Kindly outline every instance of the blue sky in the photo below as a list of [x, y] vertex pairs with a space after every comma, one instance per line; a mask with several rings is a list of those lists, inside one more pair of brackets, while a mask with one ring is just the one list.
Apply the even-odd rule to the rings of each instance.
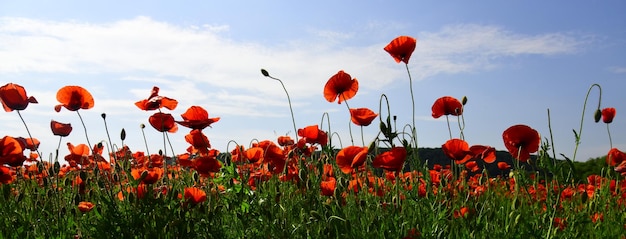
[[[323, 113], [328, 112], [332, 131], [339, 133], [344, 147], [350, 144], [348, 111], [345, 105], [326, 102], [322, 93], [325, 82], [341, 69], [360, 81], [360, 90], [348, 103], [352, 108], [366, 107], [378, 112], [381, 94], [388, 96], [392, 116], [397, 114], [399, 127], [411, 122], [411, 102], [408, 77], [404, 65], [396, 63], [382, 48], [396, 36], [407, 35], [419, 39], [409, 65], [415, 94], [417, 134], [420, 147], [439, 147], [449, 138], [445, 118], [434, 119], [430, 116], [432, 103], [441, 96], [468, 97], [465, 109], [465, 138], [470, 145], [481, 144], [504, 150], [501, 133], [511, 125], [525, 124], [537, 129], [544, 139], [551, 138], [547, 112], [549, 108], [555, 151], [571, 158], [575, 150], [573, 129], [579, 130], [583, 103], [589, 87], [595, 83], [602, 85], [602, 107], [616, 107], [617, 115], [610, 127], [614, 147], [626, 152], [626, 99], [623, 94], [626, 83], [626, 3], [622, 1], [485, 1], [469, 3], [465, 1], [395, 1], [323, 1], [305, 2], [283, 1], [235, 1], [229, 2], [199, 1], [0, 1], [0, 84], [11, 82], [21, 85], [40, 102], [31, 105], [22, 113], [34, 136], [42, 141], [41, 150], [45, 156], [55, 151], [58, 139], [49, 132], [50, 119], [73, 124], [74, 132], [62, 142], [85, 143], [85, 135], [77, 115], [69, 111], [54, 112], [56, 90], [66, 85], [81, 85], [95, 97], [95, 108], [82, 112], [91, 143], [107, 139], [100, 113], [107, 113], [107, 123], [114, 142], [120, 144], [119, 133], [123, 127], [127, 133], [126, 143], [132, 150], [145, 151], [140, 126], [153, 112], [140, 111], [133, 103], [149, 96], [152, 86], [161, 87], [161, 95], [177, 99], [180, 105], [171, 112], [177, 120], [192, 105], [202, 106], [212, 116], [222, 119], [204, 131], [215, 149], [226, 151], [233, 148], [231, 140], [247, 146], [253, 139], [275, 139], [281, 135], [294, 135], [286, 96], [279, 83], [261, 75], [260, 68], [267, 69], [272, 76], [282, 79], [291, 97], [298, 128], [321, 123]], [[577, 160], [604, 155], [610, 149], [606, 124], [593, 122], [593, 112], [598, 103], [598, 91], [594, 88], [589, 98]], [[17, 113], [0, 114], [3, 135], [27, 136]], [[145, 132], [151, 153], [163, 148], [162, 135], [148, 126]], [[176, 153], [183, 153], [187, 145], [183, 139], [189, 130], [181, 126], [176, 134], [169, 135]], [[376, 123], [363, 129], [366, 144], [373, 140], [379, 130]], [[360, 128], [352, 127], [356, 145], [361, 145]], [[451, 118], [453, 136], [460, 134], [455, 119]], [[61, 155], [67, 154], [67, 147], [61, 146]]]

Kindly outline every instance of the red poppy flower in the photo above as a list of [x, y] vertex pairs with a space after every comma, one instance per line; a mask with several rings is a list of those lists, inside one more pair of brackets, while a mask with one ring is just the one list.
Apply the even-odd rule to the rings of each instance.
[[338, 104], [341, 104], [341, 102], [350, 99], [355, 96], [358, 90], [359, 86], [357, 78], [352, 79], [350, 75], [341, 70], [336, 74], [331, 77], [327, 82], [324, 88], [324, 95], [325, 99], [329, 102], [334, 102], [338, 97]]
[[442, 145], [442, 149], [444, 153], [448, 157], [453, 160], [458, 164], [462, 164], [472, 158], [472, 153], [467, 142], [463, 140], [459, 139], [451, 139]]
[[208, 118], [209, 114], [206, 110], [199, 106], [191, 106], [185, 113], [181, 115], [184, 121], [175, 121], [181, 125], [193, 129], [199, 129], [201, 130], [209, 126], [213, 123], [219, 121], [220, 117], [212, 118]]
[[602, 119], [604, 123], [608, 123], [607, 124], [612, 122], [616, 114], [616, 109], [614, 108], [605, 108], [601, 110], [602, 118]]
[[10, 136], [4, 136], [0, 141], [0, 165], [4, 164], [8, 164], [10, 166], [15, 167], [22, 166], [24, 161], [27, 159], [23, 152], [25, 148], [19, 140]]
[[370, 125], [373, 120], [379, 115], [367, 108], [351, 108], [350, 110], [351, 118], [352, 122], [357, 125], [360, 126], [366, 126]]
[[23, 110], [27, 107], [29, 103], [38, 103], [36, 99], [32, 96], [28, 97], [25, 90], [22, 86], [12, 83], [8, 83], [0, 88], [0, 102], [2, 103], [3, 107], [6, 112], [10, 112], [14, 110]]
[[391, 41], [384, 49], [386, 51], [392, 56], [397, 63], [403, 62], [406, 64], [408, 64], [410, 58], [416, 47], [417, 40], [415, 38], [408, 36], [399, 36]]
[[476, 172], [480, 170], [480, 167], [478, 165], [476, 161], [472, 160], [465, 163], [465, 165], [466, 169], [470, 170], [472, 172]]
[[452, 115], [456, 116], [461, 115], [463, 111], [463, 107], [460, 101], [457, 99], [453, 97], [449, 96], [443, 96], [445, 97], [438, 98], [434, 103], [432, 107], [432, 117], [434, 118], [438, 118], [444, 115]]
[[205, 192], [202, 190], [198, 188], [194, 187], [189, 187], [184, 189], [184, 197], [186, 201], [191, 203], [194, 205], [201, 203], [205, 201], [207, 197]]
[[131, 174], [135, 180], [141, 180], [141, 183], [146, 184], [153, 184], [157, 182], [163, 175], [164, 171], [161, 167], [144, 167], [146, 166], [139, 168], [134, 168], [131, 170]]
[[325, 196], [333, 196], [336, 188], [336, 179], [333, 177], [329, 177], [325, 179], [327, 180], [323, 180], [320, 182], [320, 186], [321, 194]]
[[470, 211], [469, 208], [465, 207], [461, 207], [459, 210], [455, 210], [453, 213], [454, 218], [459, 218], [463, 217], [464, 218], [468, 215]]
[[349, 147], [344, 148], [337, 153], [336, 158], [336, 162], [339, 167], [341, 171], [347, 174], [352, 173], [354, 169], [359, 167], [364, 164], [366, 160], [368, 151], [368, 147], [351, 146], [347, 146]]
[[12, 182], [16, 179], [16, 174], [11, 168], [0, 165], [0, 184], [8, 184]]
[[318, 143], [323, 146], [326, 146], [328, 142], [328, 136], [326, 132], [319, 129], [317, 125], [312, 125], [306, 127], [302, 129], [298, 129], [298, 135], [302, 137], [303, 137], [304, 142], [312, 144]]
[[69, 124], [62, 123], [52, 120], [51, 121], [50, 126], [53, 133], [55, 135], [63, 137], [68, 136], [71, 132], [73, 128], [72, 128], [71, 124], [67, 123]]
[[608, 153], [606, 158], [608, 166], [613, 166], [618, 165], [623, 162], [626, 161], [626, 153], [623, 152], [616, 148], [612, 148]]
[[406, 149], [403, 147], [393, 147], [392, 149], [386, 152], [380, 154], [374, 159], [372, 163], [374, 167], [379, 168], [385, 169], [391, 171], [399, 171], [403, 168], [407, 153]]
[[82, 201], [80, 202], [79, 202], [78, 206], [77, 206], [80, 211], [84, 213], [87, 212], [91, 211], [94, 207], [94, 204], [90, 202]]
[[85, 144], [79, 144], [75, 146], [72, 144], [68, 142], [67, 144], [70, 154], [66, 155], [64, 159], [71, 164], [89, 164], [89, 156], [91, 152], [89, 147]]
[[294, 140], [290, 137], [288, 136], [279, 136], [277, 140], [278, 144], [281, 146], [289, 146], [294, 144]]
[[31, 150], [32, 151], [36, 151], [40, 144], [40, 142], [39, 140], [35, 138], [31, 138], [17, 137], [18, 143], [19, 141], [22, 147], [22, 148]]
[[156, 86], [154, 86], [151, 93], [150, 97], [147, 99], [141, 100], [136, 102], [135, 105], [139, 108], [146, 111], [155, 110], [164, 107], [170, 110], [174, 110], [176, 107], [178, 102], [175, 100], [167, 97], [161, 96], [158, 95], [160, 89]]
[[525, 162], [530, 158], [530, 154], [538, 151], [540, 144], [540, 136], [538, 132], [530, 127], [525, 125], [515, 125], [510, 127], [503, 132], [503, 138], [504, 144], [507, 149], [512, 156], [520, 161]]
[[94, 101], [93, 97], [90, 92], [83, 88], [79, 86], [65, 86], [58, 90], [56, 97], [60, 104], [55, 106], [55, 111], [60, 113], [61, 107], [65, 107], [68, 110], [72, 111], [76, 111], [80, 109], [91, 109], [94, 105]]
[[474, 145], [469, 148], [470, 149], [468, 150], [472, 152], [473, 158], [481, 159], [486, 163], [491, 163], [495, 162], [496, 158], [495, 152], [495, 148], [489, 146], [479, 145]]
[[168, 132], [173, 133], [177, 132], [178, 128], [172, 115], [167, 113], [158, 112], [149, 117], [149, 122], [157, 131], [164, 132]]
[[193, 147], [194, 154], [196, 150], [202, 154], [207, 153], [209, 148], [211, 148], [211, 146], [208, 137], [201, 132], [203, 131], [195, 129], [197, 130], [192, 130], [190, 133], [185, 136], [185, 140]]
[[498, 168], [503, 171], [509, 169], [510, 167], [510, 165], [508, 163], [504, 162], [498, 162], [497, 165]]
[[194, 159], [194, 168], [200, 175], [207, 176], [205, 175], [210, 175], [210, 173], [214, 173], [219, 172], [222, 166], [220, 162], [217, 160], [217, 156], [220, 152], [212, 148], [207, 155], [204, 155]]

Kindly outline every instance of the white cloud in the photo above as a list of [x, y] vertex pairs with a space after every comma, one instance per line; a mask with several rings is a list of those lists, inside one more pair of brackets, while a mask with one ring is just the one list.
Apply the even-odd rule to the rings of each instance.
[[[45, 79], [29, 85], [26, 89], [40, 100], [40, 106], [29, 108], [28, 114], [42, 116], [41, 132], [48, 132], [47, 124], [51, 118], [63, 122], [73, 121], [80, 141], [81, 128], [71, 112], [51, 113], [56, 90], [66, 83], [87, 85], [96, 99], [95, 115], [86, 116], [96, 128], [102, 125], [99, 114], [103, 112], [128, 122], [145, 122], [150, 113], [140, 111], [134, 106], [134, 102], [148, 97], [153, 84], [161, 88], [161, 95], [180, 100], [175, 117], [192, 105], [204, 106], [212, 117], [268, 119], [274, 124], [263, 130], [256, 131], [245, 128], [229, 129], [231, 133], [221, 137], [232, 138], [240, 131], [247, 137], [261, 137], [274, 134], [272, 130], [291, 130], [292, 126], [284, 91], [279, 82], [263, 77], [260, 72], [261, 68], [267, 69], [271, 75], [282, 80], [290, 94], [293, 105], [301, 115], [295, 115], [299, 123], [320, 121], [310, 118], [313, 110], [344, 111], [328, 105], [318, 106], [315, 102], [322, 102], [322, 88], [326, 81], [339, 70], [344, 70], [360, 81], [360, 96], [375, 92], [398, 80], [406, 81], [406, 72], [383, 49], [395, 34], [383, 42], [357, 46], [351, 43], [361, 37], [358, 31], [346, 33], [316, 30], [301, 39], [286, 39], [270, 46], [251, 41], [234, 40], [220, 34], [230, 31], [229, 25], [180, 26], [154, 20], [148, 17], [140, 17], [101, 24], [72, 21], [58, 22], [32, 19], [0, 17], [0, 75], [28, 76], [32, 74], [46, 75]], [[469, 24], [447, 26], [436, 32], [423, 32], [418, 35], [418, 45], [409, 65], [415, 80], [422, 80], [436, 75], [488, 70], [501, 64], [500, 58], [528, 55], [550, 55], [576, 53], [586, 42], [565, 33], [548, 33], [537, 35], [525, 35], [514, 33], [500, 27]], [[21, 135], [21, 126], [5, 132], [10, 135]], [[126, 127], [111, 122], [111, 129]], [[11, 120], [6, 116], [0, 116], [0, 121]], [[126, 130], [137, 132], [136, 128]]]

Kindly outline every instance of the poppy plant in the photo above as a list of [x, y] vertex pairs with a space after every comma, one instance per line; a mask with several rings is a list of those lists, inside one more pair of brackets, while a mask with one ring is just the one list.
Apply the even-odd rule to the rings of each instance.
[[502, 136], [503, 136], [504, 145], [512, 156], [520, 161], [525, 162], [530, 158], [530, 154], [538, 151], [540, 144], [540, 136], [538, 132], [530, 127], [526, 125], [513, 125], [504, 131]]
[[415, 38], [408, 36], [399, 36], [391, 41], [384, 49], [387, 52], [392, 56], [397, 63], [403, 62], [408, 65], [410, 58], [416, 47], [417, 40]]
[[91, 211], [94, 207], [94, 204], [90, 202], [82, 201], [80, 202], [79, 202], [78, 206], [77, 206], [80, 211], [84, 213]]
[[55, 106], [55, 111], [60, 113], [61, 107], [65, 107], [68, 110], [72, 111], [76, 111], [80, 109], [91, 109], [94, 105], [94, 101], [93, 97], [90, 92], [83, 88], [79, 86], [65, 86], [58, 90], [56, 97], [60, 104]]
[[327, 101], [331, 103], [338, 99], [338, 104], [341, 104], [341, 102], [350, 99], [355, 96], [358, 90], [359, 86], [358, 80], [356, 78], [352, 79], [350, 75], [346, 73], [341, 69], [337, 74], [333, 75], [326, 83], [324, 89], [324, 96]]
[[434, 103], [431, 109], [432, 109], [432, 117], [434, 118], [438, 118], [444, 115], [452, 115], [457, 116], [461, 115], [463, 111], [463, 107], [460, 101], [457, 99], [453, 97], [449, 96], [443, 96], [445, 97], [438, 98]]
[[473, 158], [477, 158], [481, 159], [486, 163], [491, 163], [495, 162], [496, 158], [495, 152], [495, 148], [489, 146], [479, 145], [474, 145], [469, 148], [473, 156]]
[[368, 147], [351, 146], [347, 146], [349, 147], [344, 148], [337, 153], [336, 158], [336, 162], [342, 172], [349, 174], [353, 172], [355, 168], [357, 168], [364, 164], [366, 160], [368, 151]]
[[67, 123], [69, 124], [62, 123], [52, 120], [51, 121], [50, 126], [52, 131], [54, 135], [63, 137], [67, 136], [71, 133], [72, 129], [72, 128], [71, 124]]
[[201, 203], [205, 201], [207, 197], [205, 192], [201, 189], [194, 187], [189, 187], [184, 189], [184, 197], [186, 201], [191, 203], [194, 205]]
[[613, 166], [618, 165], [623, 162], [626, 161], [626, 153], [623, 152], [616, 148], [611, 148], [613, 149], [610, 149], [607, 155], [606, 159], [609, 166]]
[[176, 100], [166, 97], [158, 95], [160, 89], [156, 86], [154, 86], [148, 99], [144, 99], [136, 102], [135, 105], [142, 110], [147, 111], [156, 110], [164, 107], [170, 110], [174, 110], [178, 103]]
[[167, 113], [158, 112], [149, 117], [149, 122], [157, 131], [162, 132], [168, 132], [173, 133], [177, 132], [178, 128], [172, 115]]
[[472, 158], [472, 153], [468, 144], [466, 141], [459, 139], [451, 139], [445, 142], [442, 146], [443, 151], [446, 156], [453, 160], [458, 164], [462, 164], [466, 162]]
[[8, 83], [0, 88], [0, 100], [2, 104], [5, 111], [10, 112], [14, 110], [23, 110], [27, 107], [29, 103], [38, 103], [36, 99], [32, 96], [28, 97], [24, 88], [20, 85], [12, 83]]
[[302, 140], [306, 143], [315, 144], [313, 143], [318, 143], [323, 146], [326, 146], [328, 142], [328, 136], [326, 132], [319, 129], [317, 125], [313, 125], [300, 129], [298, 129], [298, 135], [304, 138], [300, 140]]
[[22, 166], [23, 162], [27, 159], [23, 152], [25, 148], [19, 140], [10, 136], [6, 136], [0, 139], [0, 165], [5, 164], [14, 167]]
[[213, 118], [209, 118], [208, 112], [203, 108], [199, 106], [191, 106], [184, 114], [180, 114], [184, 121], [176, 121], [176, 123], [188, 128], [201, 130], [207, 127], [210, 127], [211, 124], [217, 122], [221, 118], [217, 117]]
[[603, 122], [608, 124], [612, 122], [616, 114], [616, 109], [614, 108], [603, 108], [601, 112]]
[[379, 115], [367, 108], [351, 108], [350, 111], [351, 117], [351, 121], [355, 124], [359, 126], [366, 126], [370, 125], [373, 120]]
[[391, 171], [395, 171], [399, 172], [403, 168], [407, 153], [406, 149], [403, 147], [392, 147], [389, 151], [382, 153], [375, 157], [372, 163], [374, 167], [383, 169]]

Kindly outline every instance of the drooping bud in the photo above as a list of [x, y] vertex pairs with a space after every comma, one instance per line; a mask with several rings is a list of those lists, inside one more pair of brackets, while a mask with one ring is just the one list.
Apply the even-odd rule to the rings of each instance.
[[103, 119], [106, 119], [106, 113], [102, 113], [101, 116]]
[[467, 97], [465, 96], [463, 96], [462, 100], [462, 104], [463, 106], [466, 105], [467, 101]]
[[261, 72], [263, 76], [268, 77], [270, 76], [268, 72], [269, 71], [264, 70], [266, 69], [261, 69]]
[[602, 114], [601, 110], [599, 109], [597, 109], [595, 113], [594, 118], [595, 122], [597, 123], [601, 120]]

